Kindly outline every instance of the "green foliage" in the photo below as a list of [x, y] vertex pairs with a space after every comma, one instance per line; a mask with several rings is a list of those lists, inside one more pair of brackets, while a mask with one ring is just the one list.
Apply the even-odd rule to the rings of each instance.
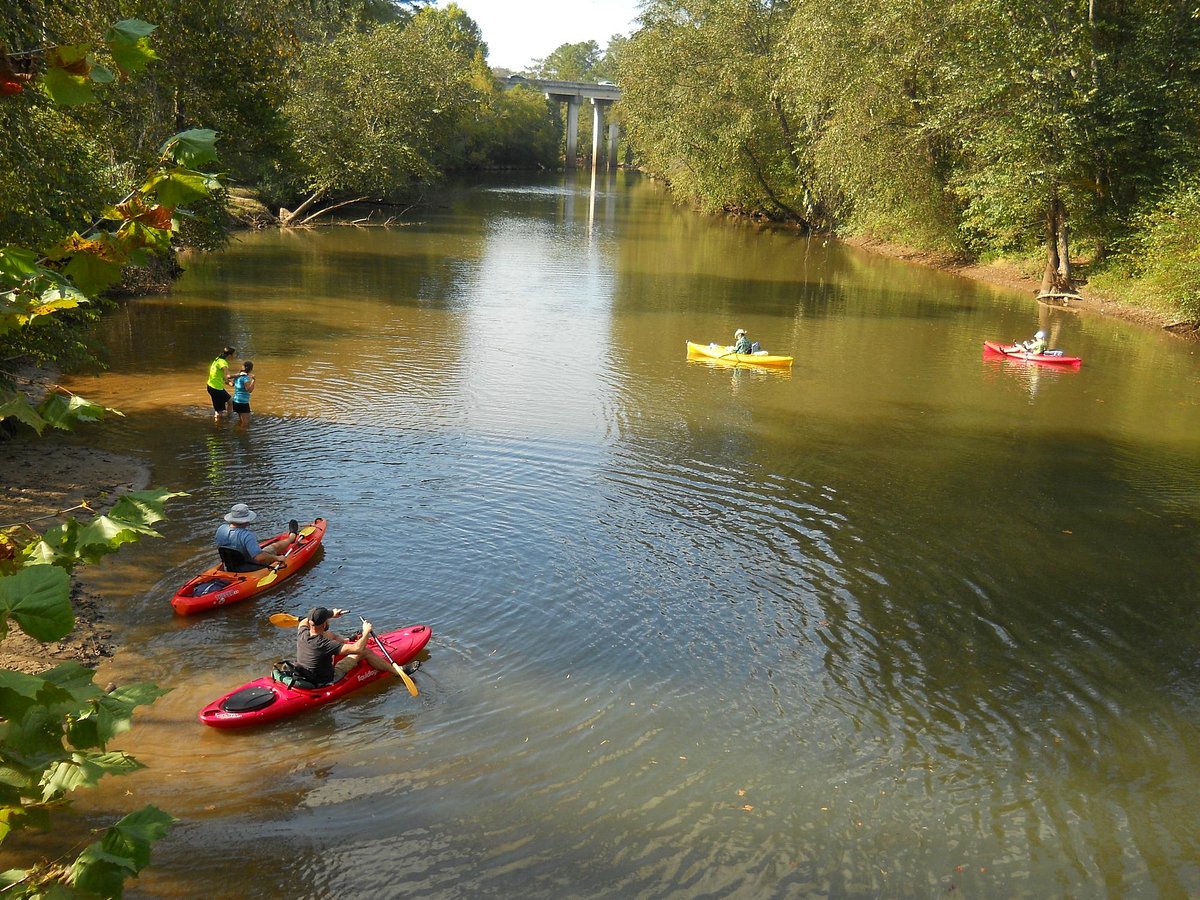
[[1161, 309], [1170, 309], [1193, 321], [1200, 321], [1200, 234], [1200, 176], [1193, 175], [1174, 184], [1162, 199], [1134, 217], [1132, 234], [1119, 245], [1118, 251], [1108, 263], [1104, 271], [1092, 277], [1091, 282], [1101, 290], [1116, 294], [1126, 301], [1135, 301]]
[[[49, 811], [62, 805], [73, 790], [94, 785], [104, 776], [124, 774], [142, 767], [131, 755], [106, 748], [113, 738], [129, 729], [135, 708], [151, 703], [166, 692], [149, 683], [128, 685], [106, 692], [94, 683], [92, 670], [68, 661], [38, 676], [0, 669], [0, 843], [11, 831], [29, 827], [47, 828]], [[163, 519], [165, 502], [181, 494], [155, 489], [121, 496], [107, 513], [82, 526], [75, 518], [41, 536], [24, 526], [11, 527], [0, 536], [0, 619], [0, 638], [6, 635], [10, 620], [36, 640], [50, 641], [62, 639], [74, 626], [69, 573], [77, 563], [94, 561], [143, 536], [158, 536], [151, 526]], [[150, 842], [162, 836], [172, 819], [152, 806], [121, 819], [100, 841], [86, 849], [68, 870], [45, 866], [2, 873], [0, 882], [12, 896], [41, 896], [68, 888], [119, 897], [125, 879], [149, 863]]]
[[538, 78], [555, 80], [584, 82], [596, 80], [592, 77], [600, 62], [601, 56], [599, 46], [596, 41], [590, 40], [585, 42], [561, 44], [544, 59], [533, 61], [533, 70]]
[[[641, 30], [617, 49], [625, 121], [645, 168], [668, 179], [675, 193], [702, 206], [790, 218], [952, 252], [1025, 254], [1042, 245], [1049, 280], [1070, 278], [1062, 256], [1074, 246], [1091, 246], [1098, 258], [1130, 229], [1159, 227], [1135, 213], [1179, 172], [1200, 172], [1200, 17], [1187, 5], [1165, 0], [1110, 4], [1073, 1], [1050, 6], [1034, 0], [956, 0], [949, 4], [910, 0], [884, 5], [855, 0], [829, 5], [763, 0], [653, 0], [644, 6]], [[1163, 291], [1185, 298], [1188, 265], [1180, 258], [1179, 281]]]
[[303, 188], [316, 197], [359, 194], [376, 197], [395, 195], [417, 180], [435, 177], [457, 148], [458, 126], [479, 99], [472, 81], [474, 59], [463, 57], [457, 31], [433, 15], [420, 14], [408, 27], [384, 25], [366, 34], [347, 33], [324, 45], [310, 47], [286, 110], [293, 132], [293, 147]]
[[644, 26], [621, 51], [622, 106], [631, 137], [646, 167], [669, 180], [675, 192], [707, 210], [736, 209], [804, 223], [812, 217], [811, 167], [800, 148], [793, 124], [780, 107], [776, 88], [778, 43], [791, 6], [782, 0], [749, 4], [724, 0], [656, 0], [645, 7]]
[[81, 854], [72, 867], [69, 881], [76, 889], [103, 897], [120, 896], [125, 878], [137, 873], [149, 863], [151, 844], [164, 836], [175, 819], [152, 805], [126, 816], [109, 829], [101, 840], [91, 845]]
[[482, 91], [476, 118], [463, 123], [466, 148], [460, 164], [463, 168], [550, 168], [559, 165], [562, 124], [542, 93], [520, 86], [501, 91], [491, 85], [490, 79]]

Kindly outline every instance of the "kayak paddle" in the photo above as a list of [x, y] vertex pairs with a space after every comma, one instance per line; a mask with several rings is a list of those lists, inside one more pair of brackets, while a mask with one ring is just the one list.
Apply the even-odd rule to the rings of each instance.
[[[387, 659], [396, 669], [400, 677], [403, 681], [411, 696], [415, 697], [418, 696], [418, 690], [415, 684], [409, 675], [404, 671], [403, 667], [397, 666], [383, 642], [375, 635], [376, 643]], [[365, 626], [366, 621], [362, 616], [358, 616]]]
[[270, 623], [279, 627], [295, 627], [299, 625], [300, 619], [296, 616], [284, 613], [271, 614], [269, 618]]

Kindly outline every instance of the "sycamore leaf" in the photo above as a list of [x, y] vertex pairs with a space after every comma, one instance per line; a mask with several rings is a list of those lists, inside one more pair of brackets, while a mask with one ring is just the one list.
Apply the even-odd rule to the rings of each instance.
[[9, 721], [16, 721], [32, 706], [37, 702], [37, 696], [43, 685], [43, 678], [0, 668], [0, 716]]
[[48, 67], [40, 81], [51, 100], [60, 105], [69, 107], [88, 103], [94, 98], [92, 84], [86, 75], [74, 75], [64, 69], [56, 67]]
[[38, 412], [50, 425], [61, 430], [72, 430], [75, 425], [81, 422], [94, 423], [102, 420], [109, 409], [77, 395], [66, 396], [56, 392], [49, 392], [38, 407]]
[[142, 72], [150, 62], [159, 58], [149, 44], [147, 36], [155, 30], [155, 26], [138, 19], [127, 19], [113, 25], [105, 34], [105, 42], [119, 69], [125, 74]]
[[3, 390], [0, 394], [0, 419], [14, 418], [24, 423], [32, 428], [40, 435], [48, 423], [39, 415], [23, 396], [11, 391]]
[[0, 635], [6, 633], [8, 616], [13, 618], [25, 633], [39, 641], [58, 641], [72, 630], [75, 621], [70, 599], [70, 577], [66, 571], [56, 566], [31, 565], [12, 575], [0, 578]]
[[172, 136], [162, 146], [159, 151], [160, 157], [168, 157], [178, 165], [188, 169], [193, 169], [217, 159], [215, 144], [217, 137], [216, 132], [210, 129], [192, 129]]
[[47, 768], [42, 780], [42, 802], [49, 802], [80, 787], [93, 787], [103, 776], [126, 774], [145, 767], [135, 759], [124, 752], [115, 751], [101, 753], [73, 752], [70, 759], [61, 761]]
[[176, 207], [209, 196], [215, 183], [211, 176], [184, 169], [163, 170], [152, 178], [148, 184], [153, 190], [161, 203], [167, 206]]
[[44, 58], [47, 67], [58, 68], [73, 75], [85, 76], [90, 72], [89, 45], [85, 44], [74, 44], [72, 45], [60, 45], [48, 48], [45, 53]]
[[165, 519], [165, 504], [171, 499], [189, 496], [187, 493], [170, 491], [163, 487], [149, 490], [135, 491], [121, 496], [114, 504], [109, 514], [112, 518], [149, 525], [154, 524]]
[[93, 81], [103, 84], [111, 84], [116, 78], [115, 73], [106, 66], [93, 62], [91, 66], [90, 76]]
[[25, 248], [14, 246], [0, 247], [0, 277], [14, 284], [20, 283], [36, 274], [38, 270], [37, 260], [38, 256], [34, 251]]
[[96, 294], [120, 280], [123, 265], [87, 252], [79, 252], [73, 255], [64, 269], [64, 274], [85, 294]]
[[72, 864], [68, 881], [76, 890], [103, 897], [120, 896], [126, 878], [137, 873], [149, 864], [152, 843], [164, 836], [176, 819], [151, 805], [124, 817], [107, 831], [101, 840], [89, 845]]
[[141, 683], [119, 688], [111, 693], [101, 693], [88, 704], [88, 708], [69, 725], [68, 738], [75, 749], [103, 748], [112, 737], [130, 729], [134, 709], [140, 705], [148, 705], [170, 691], [149, 683]]

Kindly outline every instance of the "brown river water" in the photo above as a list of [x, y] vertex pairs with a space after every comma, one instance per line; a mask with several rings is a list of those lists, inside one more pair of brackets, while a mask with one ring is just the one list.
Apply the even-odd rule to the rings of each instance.
[[[1031, 298], [801, 236], [708, 219], [673, 205], [657, 185], [618, 172], [591, 189], [587, 175], [462, 184], [397, 227], [244, 234], [226, 251], [193, 260], [174, 294], [128, 303], [96, 332], [109, 371], [72, 378], [70, 387], [127, 413], [74, 439], [133, 453], [153, 468], [153, 483], [189, 493], [171, 504], [162, 539], [131, 546], [95, 572], [124, 647], [98, 680], [152, 680], [171, 689], [120, 743], [149, 767], [79, 799], [85, 824], [103, 824], [113, 811], [151, 802], [181, 818], [130, 896], [910, 897], [1200, 896], [1200, 647], [1196, 626], [1200, 484], [1200, 362], [1194, 346], [1137, 326], [1039, 307]], [[197, 723], [200, 707], [292, 653], [292, 637], [266, 618], [318, 604], [347, 606], [383, 629], [420, 621], [434, 629], [414, 700], [396, 683], [372, 685], [333, 705], [258, 731], [220, 732]], [[291, 518], [330, 520], [324, 549], [311, 567], [257, 600], [195, 618], [172, 615], [170, 594], [212, 560], [212, 530], [234, 501], [257, 508], [265, 537]], [[212, 424], [204, 388], [207, 363], [226, 342], [257, 366], [251, 428]], [[685, 340], [730, 342], [736, 326], [796, 363], [782, 372], [687, 361]], [[982, 340], [1027, 338], [1040, 326], [1083, 367], [1064, 370], [982, 357]]]

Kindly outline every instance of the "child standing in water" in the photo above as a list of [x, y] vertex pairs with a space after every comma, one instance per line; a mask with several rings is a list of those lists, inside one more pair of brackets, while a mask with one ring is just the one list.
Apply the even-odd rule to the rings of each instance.
[[238, 414], [240, 427], [248, 427], [251, 418], [250, 395], [254, 391], [255, 381], [253, 373], [253, 362], [247, 359], [243, 364], [242, 371], [234, 377], [233, 382], [234, 392], [232, 398], [232, 410]]

